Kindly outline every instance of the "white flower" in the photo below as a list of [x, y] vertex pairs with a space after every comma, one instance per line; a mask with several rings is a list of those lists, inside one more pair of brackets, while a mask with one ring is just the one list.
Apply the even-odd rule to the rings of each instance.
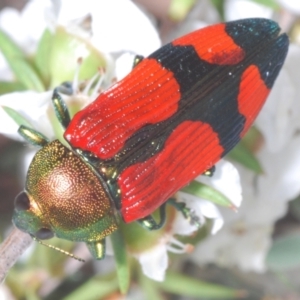
[[299, 15], [300, 13], [300, 3], [299, 1], [283, 0], [277, 0], [278, 4], [279, 3], [288, 10], [293, 13]]
[[73, 0], [31, 0], [26, 5], [22, 12], [9, 8], [5, 9], [0, 15], [0, 27], [4, 30], [25, 50], [31, 53], [35, 51], [38, 42], [45, 28], [52, 28], [58, 24], [71, 28], [79, 20], [90, 14], [92, 21], [91, 27], [92, 36], [91, 40], [95, 47], [105, 52], [132, 51], [142, 55], [148, 55], [159, 47], [160, 41], [157, 33], [149, 20], [131, 1], [127, 0], [95, 1], [93, 0], [78, 0], [75, 5]]
[[[76, 19], [84, 17], [88, 13], [92, 15], [92, 30], [93, 34], [91, 40], [102, 51], [129, 51], [143, 55], [148, 54], [160, 46], [160, 42], [157, 33], [147, 17], [130, 1], [125, 0], [114, 0], [105, 2], [91, 1], [87, 0], [83, 1], [76, 1], [76, 6], [73, 1], [68, 1], [32, 0], [25, 6], [24, 10], [20, 13], [15, 10], [11, 9], [4, 10], [0, 15], [0, 25], [19, 45], [26, 52], [34, 52], [43, 31], [48, 26], [52, 27], [56, 24], [65, 24], [66, 26]], [[51, 93], [36, 93], [32, 91], [8, 94], [0, 97], [0, 106], [8, 106], [20, 113], [30, 121], [35, 128], [39, 130], [50, 138], [53, 138], [53, 132], [49, 120], [49, 112]], [[18, 138], [16, 125], [0, 107], [0, 133], [5, 134], [12, 138]], [[125, 71], [123, 66], [118, 67], [119, 78], [131, 70], [127, 67]], [[7, 66], [2, 59], [3, 65], [0, 64], [0, 70], [6, 70], [6, 79], [10, 77], [7, 70]], [[132, 65], [132, 57], [127, 59]], [[10, 26], [13, 21], [15, 26]], [[37, 30], [31, 30], [33, 26]], [[138, 22], [139, 26], [135, 26]]]
[[[168, 251], [175, 253], [181, 253], [190, 252], [194, 249], [191, 245], [180, 242], [175, 236], [177, 235], [188, 236], [198, 230], [198, 226], [189, 223], [183, 216], [181, 212], [176, 212], [176, 216], [171, 225], [166, 225], [171, 229], [164, 233], [153, 247], [143, 252], [133, 254], [139, 261], [145, 275], [155, 280], [160, 281], [164, 280], [166, 270], [168, 266]], [[221, 161], [216, 166], [216, 171], [213, 177], [207, 178], [203, 176], [199, 176], [196, 180], [207, 183], [231, 199], [235, 206], [239, 206], [241, 199], [241, 189], [238, 172], [229, 162]], [[199, 198], [183, 192], [178, 192], [177, 201], [186, 203], [186, 206], [192, 210], [199, 219], [202, 224], [205, 222], [205, 218], [209, 219], [213, 222], [212, 231], [213, 234], [217, 232], [223, 225], [223, 219], [217, 207], [212, 203], [204, 199]]]
[[73, 0], [63, 0], [58, 19], [59, 23], [67, 25], [66, 20], [78, 19], [86, 14], [91, 14], [93, 27], [92, 43], [99, 49], [106, 52], [131, 51], [141, 55], [148, 55], [160, 46], [160, 40], [156, 31], [148, 18], [129, 0], [117, 0], [103, 1], [85, 0], [77, 1], [75, 6]]
[[271, 18], [273, 13], [272, 9], [260, 4], [253, 2], [255, 1], [247, 0], [226, 0], [225, 2], [224, 11], [225, 19], [228, 21], [236, 20], [246, 18], [254, 18], [252, 17], [261, 18]]
[[[18, 92], [7, 94], [0, 96], [0, 105], [9, 107], [17, 111], [21, 114], [28, 120], [29, 120], [33, 127], [37, 129], [44, 134], [49, 137], [53, 137], [54, 135], [49, 119], [47, 116], [47, 110], [49, 107], [51, 96], [51, 92], [40, 93], [32, 91], [27, 91], [23, 92]], [[0, 108], [0, 132], [5, 135], [11, 137], [9, 138], [21, 139], [17, 132], [19, 126], [15, 122], [4, 110]]]

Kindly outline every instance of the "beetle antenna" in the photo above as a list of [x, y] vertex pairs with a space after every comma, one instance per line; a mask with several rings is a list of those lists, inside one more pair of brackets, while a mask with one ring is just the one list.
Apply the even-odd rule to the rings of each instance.
[[39, 243], [40, 244], [52, 249], [53, 249], [66, 255], [81, 262], [85, 262], [86, 261], [82, 259], [62, 249], [49, 244], [45, 243], [33, 236], [32, 235], [33, 240]]

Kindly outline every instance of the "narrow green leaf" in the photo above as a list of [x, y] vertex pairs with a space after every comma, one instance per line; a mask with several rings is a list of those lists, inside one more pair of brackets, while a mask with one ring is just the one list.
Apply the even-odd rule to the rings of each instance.
[[9, 63], [11, 68], [15, 75], [18, 81], [22, 83], [28, 90], [32, 90], [36, 91], [41, 92], [45, 91], [44, 85], [33, 68], [31, 66], [29, 63], [22, 59], [16, 59], [18, 58], [14, 59]]
[[15, 110], [9, 107], [5, 106], [1, 106], [6, 113], [16, 122], [19, 126], [24, 125], [28, 127], [32, 127], [32, 126], [29, 121], [18, 112]]
[[94, 300], [103, 299], [103, 298], [108, 296], [114, 292], [118, 290], [118, 282], [117, 277], [112, 274], [112, 275], [104, 277], [96, 276], [89, 280], [85, 283], [83, 284], [77, 289], [61, 300]]
[[243, 142], [242, 140], [241, 142], [236, 145], [229, 153], [227, 156], [228, 158], [233, 160], [241, 164], [245, 167], [253, 171], [258, 174], [264, 173], [263, 172], [263, 170], [259, 162], [253, 153], [247, 148]]
[[291, 235], [276, 239], [275, 240], [267, 256], [266, 262], [268, 266], [271, 270], [277, 271], [281, 271], [288, 270], [296, 268], [300, 266], [300, 234], [291, 234]]
[[114, 252], [115, 260], [117, 269], [117, 273], [119, 282], [120, 290], [122, 294], [126, 294], [129, 288], [130, 280], [130, 272], [129, 265], [127, 257], [126, 247], [122, 234], [120, 230], [117, 230], [111, 235], [111, 239]]
[[223, 299], [242, 298], [246, 296], [247, 292], [243, 290], [238, 290], [215, 284], [207, 283], [181, 274], [168, 272], [165, 280], [158, 285], [165, 291], [183, 296], [192, 297], [197, 297], [198, 300], [200, 296], [201, 297], [206, 297], [212, 299]]
[[14, 74], [18, 82], [24, 85], [27, 89], [39, 91], [44, 91], [44, 87], [36, 72], [32, 67], [27, 61], [24, 55], [21, 50], [10, 38], [10, 37], [0, 30], [0, 50], [3, 54]]
[[25, 296], [27, 300], [39, 300], [42, 298], [39, 298], [36, 292], [36, 289], [32, 288], [28, 288], [28, 286], [25, 291], [26, 291], [25, 294], [27, 296]]
[[14, 82], [0, 81], [0, 95], [1, 95], [14, 92], [17, 91], [22, 91], [26, 90], [26, 89], [23, 84], [22, 84], [18, 82]]
[[25, 58], [23, 52], [16, 44], [4, 31], [0, 30], [0, 51], [5, 55], [3, 56], [8, 57]]
[[159, 300], [163, 300], [164, 298], [159, 291], [159, 289], [156, 283], [140, 273], [139, 277], [139, 281], [143, 290], [144, 294], [146, 300], [154, 300], [152, 299]]
[[220, 16], [222, 21], [224, 21], [224, 1], [216, 0], [211, 0], [211, 3], [214, 5]]
[[53, 36], [51, 32], [49, 30], [45, 30], [39, 42], [36, 53], [34, 58], [34, 62], [37, 69], [42, 78], [42, 79], [46, 86], [48, 86], [50, 82], [50, 78], [49, 57], [49, 53], [51, 53], [51, 49], [53, 40]]
[[6, 278], [5, 279], [5, 285], [8, 286], [11, 292], [15, 299], [25, 299], [25, 288], [23, 284], [24, 276], [24, 267], [22, 271], [21, 271], [16, 267], [18, 266], [14, 266], [8, 273]]
[[253, 153], [255, 153], [259, 151], [265, 143], [264, 137], [262, 133], [254, 126], [252, 126], [245, 135], [242, 140], [242, 142], [246, 148], [247, 148]]
[[203, 198], [222, 206], [228, 207], [232, 207], [232, 203], [229, 198], [228, 199], [225, 195], [211, 187], [203, 183], [196, 181], [192, 181], [190, 184], [180, 190], [182, 191], [195, 196]]

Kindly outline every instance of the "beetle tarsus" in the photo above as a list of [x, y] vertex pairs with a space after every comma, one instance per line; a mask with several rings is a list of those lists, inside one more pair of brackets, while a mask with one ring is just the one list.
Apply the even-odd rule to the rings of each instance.
[[202, 175], [206, 176], [211, 177], [213, 176], [216, 170], [216, 168], [217, 167], [213, 166], [212, 167], [206, 170]]
[[188, 220], [190, 224], [195, 226], [199, 229], [202, 225], [201, 219], [195, 212], [195, 211], [187, 207], [185, 203], [181, 202], [176, 202], [176, 200], [172, 198], [168, 200], [167, 203], [173, 206], [177, 210], [183, 214], [184, 218]]
[[71, 120], [69, 112], [66, 104], [63, 100], [60, 94], [60, 88], [55, 88], [53, 92], [52, 101], [54, 108], [56, 116], [60, 123], [63, 127], [65, 129], [67, 128]]
[[64, 82], [59, 86], [54, 89], [59, 93], [71, 96], [72, 95], [74, 94], [74, 91], [72, 83], [68, 81]]
[[140, 225], [146, 229], [151, 230], [157, 230], [163, 227], [165, 223], [166, 219], [166, 203], [159, 208], [160, 214], [160, 221], [158, 222], [157, 223], [151, 215], [150, 215], [136, 221], [140, 224]]
[[134, 69], [144, 58], [144, 56], [140, 55], [136, 55], [134, 59], [133, 66]]

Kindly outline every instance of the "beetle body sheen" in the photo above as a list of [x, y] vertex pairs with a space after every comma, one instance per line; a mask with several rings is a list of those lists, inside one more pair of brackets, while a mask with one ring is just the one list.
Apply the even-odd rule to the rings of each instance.
[[[51, 190], [54, 195], [51, 204], [46, 204], [49, 200], [40, 198], [47, 188], [48, 176], [30, 170], [27, 177], [26, 192], [31, 206], [33, 201], [39, 209], [30, 216], [38, 214], [42, 224], [44, 215], [61, 214], [61, 219], [68, 220], [68, 230], [64, 228], [65, 224], [53, 222], [38, 225], [51, 228], [56, 234], [66, 239], [79, 240], [89, 243], [102, 239], [118, 227], [114, 217], [117, 212], [126, 223], [146, 217], [168, 200], [174, 193], [211, 167], [237, 144], [252, 124], [265, 101], [286, 57], [289, 42], [286, 34], [279, 34], [280, 28], [274, 21], [263, 19], [246, 19], [210, 26], [196, 31], [177, 39], [161, 48], [137, 64], [129, 75], [99, 95], [95, 101], [75, 115], [66, 129], [64, 136], [72, 149], [66, 149], [66, 156], [75, 157], [84, 164], [84, 168], [74, 163], [79, 172], [67, 168], [69, 176], [64, 180], [64, 170], [60, 168], [54, 173], [57, 167], [55, 162], [49, 162], [52, 175]], [[28, 220], [24, 217], [28, 210], [17, 210], [14, 219], [15, 225], [25, 231]], [[67, 212], [59, 212], [64, 206], [74, 206], [81, 210], [80, 198], [95, 200], [83, 205], [83, 213], [75, 213], [74, 208], [71, 218]], [[55, 184], [59, 186], [59, 175], [66, 186], [58, 196]], [[37, 169], [44, 164], [43, 159], [34, 159], [33, 164], [38, 160]], [[71, 233], [72, 229], [85, 233], [80, 235]], [[97, 236], [94, 231], [100, 228], [102, 232]], [[93, 234], [86, 234], [91, 227]], [[41, 178], [45, 181], [42, 189]], [[35, 228], [29, 232], [34, 235]], [[78, 222], [72, 221], [74, 216]], [[73, 201], [73, 194], [77, 195]]]

